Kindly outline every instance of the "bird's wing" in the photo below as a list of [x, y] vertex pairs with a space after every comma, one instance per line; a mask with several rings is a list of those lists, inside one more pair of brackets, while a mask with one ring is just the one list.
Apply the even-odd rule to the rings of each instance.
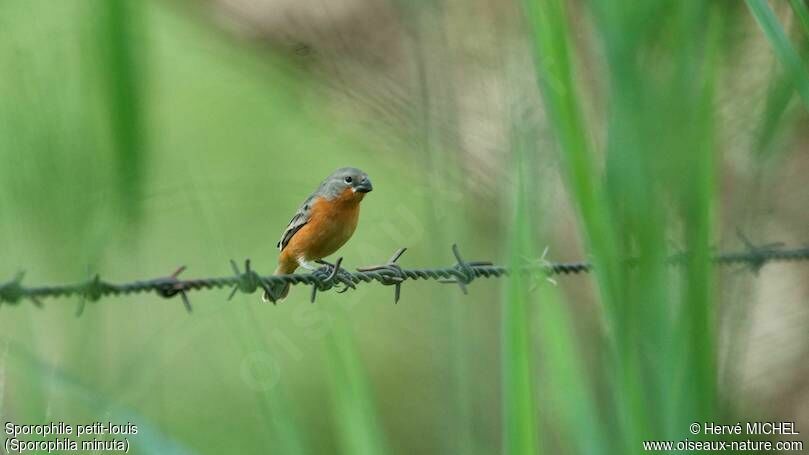
[[282, 251], [286, 246], [297, 231], [301, 229], [309, 220], [311, 215], [312, 205], [316, 195], [311, 195], [302, 205], [297, 211], [289, 223], [277, 245], [278, 249]]

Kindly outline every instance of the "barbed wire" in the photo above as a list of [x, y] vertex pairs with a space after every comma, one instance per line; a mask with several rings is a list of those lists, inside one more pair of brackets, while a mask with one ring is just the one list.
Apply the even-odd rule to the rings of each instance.
[[[101, 280], [98, 273], [86, 282], [64, 285], [27, 287], [22, 284], [25, 273], [21, 271], [11, 280], [0, 285], [0, 304], [15, 305], [26, 300], [42, 308], [42, 299], [78, 296], [81, 300], [77, 315], [81, 314], [87, 302], [93, 302], [105, 297], [153, 292], [164, 298], [179, 297], [189, 313], [192, 308], [188, 296], [189, 292], [232, 287], [228, 300], [238, 292], [250, 294], [262, 289], [275, 304], [277, 297], [273, 284], [312, 285], [310, 301], [314, 303], [318, 293], [334, 288], [341, 293], [354, 288], [357, 284], [375, 282], [394, 287], [394, 303], [398, 303], [401, 293], [401, 284], [408, 280], [435, 280], [440, 282], [457, 284], [464, 294], [468, 294], [467, 285], [479, 278], [493, 278], [505, 276], [511, 272], [508, 267], [497, 265], [487, 261], [464, 261], [457, 245], [453, 244], [452, 251], [456, 261], [455, 265], [439, 268], [403, 269], [397, 262], [407, 248], [401, 248], [384, 264], [357, 268], [354, 273], [341, 268], [342, 257], [332, 264], [319, 260], [323, 267], [310, 273], [262, 276], [252, 269], [250, 259], [245, 260], [243, 272], [234, 261], [230, 260], [233, 276], [184, 280], [178, 277], [187, 268], [183, 266], [167, 277], [116, 284]], [[746, 250], [716, 254], [710, 258], [714, 264], [724, 266], [737, 264], [746, 265], [755, 273], [768, 263], [775, 261], [809, 261], [809, 247], [786, 249], [778, 242], [757, 247], [740, 234]], [[571, 262], [552, 262], [545, 260], [544, 253], [541, 259], [523, 264], [518, 270], [529, 273], [544, 273], [546, 277], [586, 273], [594, 269], [589, 261]], [[666, 263], [670, 265], [682, 265], [689, 259], [688, 251], [669, 256]], [[625, 261], [631, 266], [637, 266], [639, 262], [637, 258]]]

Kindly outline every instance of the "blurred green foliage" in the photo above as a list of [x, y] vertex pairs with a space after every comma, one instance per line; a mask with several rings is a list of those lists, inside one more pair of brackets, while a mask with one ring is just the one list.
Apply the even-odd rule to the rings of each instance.
[[[199, 294], [190, 317], [180, 304], [142, 295], [90, 304], [80, 319], [73, 316], [77, 302], [49, 302], [44, 311], [27, 306], [0, 309], [0, 420], [20, 423], [134, 421], [143, 432], [132, 440], [133, 453], [587, 453], [638, 453], [643, 439], [684, 439], [687, 424], [735, 414], [718, 397], [715, 285], [709, 257], [717, 226], [720, 144], [715, 105], [722, 64], [733, 48], [726, 34], [744, 14], [713, 1], [592, 1], [575, 6], [592, 21], [602, 87], [582, 84], [568, 3], [561, 0], [525, 0], [522, 4], [539, 87], [571, 205], [576, 209], [582, 240], [594, 260], [598, 334], [581, 337], [581, 318], [565, 288], [515, 273], [507, 280], [475, 283], [469, 297], [431, 283], [407, 283], [399, 306], [390, 305], [390, 289], [370, 285], [343, 295], [323, 294], [313, 307], [300, 287], [280, 306], [260, 305], [258, 296]], [[507, 208], [484, 207], [454, 184], [466, 178], [457, 135], [442, 135], [429, 101], [437, 94], [454, 101], [459, 96], [448, 83], [421, 92], [418, 141], [379, 151], [377, 137], [324, 108], [321, 81], [282, 56], [216, 31], [180, 3], [127, 0], [18, 1], [0, 2], [0, 212], [0, 277], [28, 268], [27, 280], [38, 283], [82, 280], [97, 270], [113, 281], [167, 274], [185, 263], [188, 276], [228, 274], [227, 259], [250, 257], [261, 274], [275, 268], [275, 242], [299, 203], [332, 169], [352, 164], [369, 172], [376, 188], [363, 203], [362, 221], [354, 238], [341, 252], [350, 267], [382, 262], [401, 245], [411, 248], [401, 262], [411, 266], [451, 264], [450, 243], [458, 240], [469, 259], [499, 259], [515, 267], [539, 255], [555, 219], [548, 207], [549, 181], [540, 178], [539, 128], [518, 116], [506, 117], [509, 133]], [[797, 47], [765, 1], [750, 0], [746, 3], [782, 63], [756, 131], [759, 150], [777, 151], [776, 137], [789, 125], [787, 111], [795, 91], [807, 102], [805, 56], [808, 16], [802, 1], [791, 2], [801, 28]], [[435, 31], [442, 1], [398, 6], [415, 29]], [[497, 236], [468, 222], [477, 213], [493, 213], [506, 220], [506, 234]], [[672, 237], [692, 253], [676, 275], [663, 264]], [[584, 110], [595, 89], [604, 91], [607, 106]], [[641, 266], [629, 269], [622, 259], [636, 255]]]

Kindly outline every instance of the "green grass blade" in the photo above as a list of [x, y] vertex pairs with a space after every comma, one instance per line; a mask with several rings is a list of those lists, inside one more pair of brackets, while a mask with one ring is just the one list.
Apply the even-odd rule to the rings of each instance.
[[746, 0], [747, 5], [775, 52], [779, 60], [793, 76], [796, 89], [805, 105], [809, 108], [809, 75], [798, 53], [791, 43], [785, 31], [774, 13], [765, 0]]
[[118, 1], [102, 1], [96, 4], [100, 15], [97, 41], [101, 48], [100, 82], [106, 89], [106, 102], [110, 125], [112, 146], [116, 159], [118, 190], [125, 214], [133, 221], [140, 212], [146, 150], [144, 110], [142, 104], [145, 93], [143, 86], [145, 72], [143, 68], [144, 59], [141, 55], [145, 46], [141, 29], [146, 19], [141, 0], [120, 0]]
[[[774, 77], [769, 89], [763, 115], [761, 117], [759, 126], [756, 133], [756, 138], [753, 153], [764, 159], [774, 156], [778, 150], [783, 151], [785, 149], [776, 147], [779, 135], [790, 123], [787, 114], [795, 89], [795, 73], [786, 69]], [[803, 30], [798, 47], [799, 57], [805, 62], [809, 49], [809, 10], [803, 0], [789, 0], [792, 8], [799, 21]]]
[[[550, 417], [545, 419], [548, 425], [557, 426], [554, 430], [560, 434], [559, 440], [564, 444], [560, 449], [565, 453], [576, 453], [594, 455], [610, 453], [609, 440], [604, 433], [605, 426], [600, 422], [598, 406], [593, 393], [593, 382], [583, 362], [583, 357], [574, 334], [566, 302], [559, 296], [556, 288], [545, 283], [540, 283], [538, 322], [538, 334], [541, 347], [542, 369], [541, 367], [542, 380], [547, 382], [548, 386], [541, 398], [543, 404], [547, 402], [553, 409], [544, 413]], [[536, 277], [543, 282], [544, 277]]]
[[347, 321], [341, 320], [336, 323], [328, 339], [328, 360], [330, 365], [334, 423], [337, 430], [343, 453], [354, 455], [380, 455], [388, 453], [387, 443], [374, 406], [373, 394], [360, 359], [355, 349]]
[[615, 247], [613, 230], [602, 194], [597, 189], [600, 178], [597, 174], [578, 95], [574, 75], [572, 57], [563, 5], [559, 0], [525, 0], [526, 13], [531, 25], [532, 37], [539, 84], [557, 140], [561, 146], [563, 170], [572, 192], [594, 260], [602, 297], [607, 307], [612, 307], [617, 298], [616, 279], [616, 267], [618, 255]]
[[[680, 189], [681, 203], [687, 222], [684, 233], [686, 249], [690, 252], [684, 272], [683, 299], [679, 338], [686, 347], [686, 368], [688, 373], [684, 379], [683, 403], [677, 425], [681, 427], [695, 419], [711, 420], [717, 417], [716, 364], [716, 337], [714, 328], [713, 273], [711, 266], [711, 249], [713, 226], [715, 191], [715, 135], [713, 105], [717, 55], [717, 33], [711, 33], [707, 42], [703, 69], [702, 86], [696, 88], [698, 94], [692, 110], [695, 121], [693, 146], [685, 152], [690, 161], [689, 173], [693, 178]], [[719, 20], [715, 15], [711, 23], [715, 25]]]
[[[618, 250], [618, 244], [605, 193], [601, 187], [601, 176], [597, 173], [596, 162], [580, 103], [573, 64], [573, 49], [570, 40], [564, 3], [558, 0], [525, 0], [524, 5], [530, 28], [539, 85], [550, 123], [561, 149], [561, 160], [562, 168], [582, 225], [587, 247], [592, 255], [599, 292], [607, 321], [608, 331], [624, 333], [620, 328], [623, 322], [618, 316], [621, 303], [621, 265]], [[636, 389], [635, 383], [629, 380], [636, 377], [631, 363], [617, 366], [615, 381], [624, 385], [624, 389]], [[617, 355], [615, 340], [610, 334], [606, 338], [608, 345], [607, 350], [613, 358]], [[620, 409], [616, 411], [618, 421], [627, 422], [627, 414]], [[618, 425], [618, 429], [631, 433], [633, 425]], [[631, 439], [627, 434], [621, 439]]]
[[804, 0], [790, 0], [790, 4], [793, 10], [797, 17], [805, 35], [809, 35], [809, 11]]
[[[307, 438], [295, 418], [292, 405], [287, 397], [285, 390], [290, 385], [280, 382], [277, 384], [259, 387], [252, 387], [255, 394], [255, 403], [264, 421], [268, 423], [270, 434], [264, 436], [273, 441], [276, 448], [285, 454], [296, 455], [303, 455], [309, 452], [306, 442]], [[267, 360], [273, 360], [270, 356], [273, 351], [265, 339], [260, 336], [264, 329], [258, 322], [259, 318], [256, 311], [245, 301], [243, 309], [228, 317], [234, 338], [241, 342], [245, 353], [249, 354], [259, 354]], [[280, 368], [278, 364], [272, 366], [268, 369]], [[272, 371], [264, 371], [265, 375], [274, 373]], [[241, 317], [241, 321], [236, 321], [237, 317]]]
[[[536, 454], [539, 449], [536, 397], [534, 387], [536, 371], [533, 360], [534, 356], [531, 347], [529, 305], [531, 298], [528, 293], [529, 283], [525, 274], [519, 273], [511, 273], [508, 278], [505, 300], [502, 309], [502, 349], [503, 453], [510, 454]], [[534, 151], [535, 138], [528, 132], [514, 134], [513, 144], [515, 159], [517, 163], [517, 185], [515, 206], [516, 214], [512, 224], [514, 231], [511, 240], [510, 265], [513, 270], [519, 270], [526, 255], [533, 255], [534, 250], [531, 239], [534, 223], [528, 214], [526, 198], [532, 181], [529, 177], [532, 170], [530, 156]]]

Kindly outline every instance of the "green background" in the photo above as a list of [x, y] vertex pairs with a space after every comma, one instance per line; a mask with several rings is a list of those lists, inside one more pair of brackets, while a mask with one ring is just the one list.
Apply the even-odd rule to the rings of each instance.
[[[228, 33], [207, 20], [203, 6], [180, 1], [1, 1], [0, 5], [0, 274], [10, 277], [24, 268], [26, 284], [77, 282], [98, 274], [112, 283], [165, 276], [185, 264], [184, 278], [230, 275], [229, 261], [250, 258], [259, 273], [270, 273], [276, 266], [276, 242], [297, 206], [335, 167], [358, 166], [371, 175], [375, 190], [364, 200], [358, 231], [339, 253], [350, 268], [383, 262], [400, 246], [410, 248], [400, 262], [407, 267], [452, 265], [451, 243], [458, 243], [465, 258], [521, 266], [549, 247], [551, 260], [591, 259], [598, 269], [592, 276], [558, 277], [558, 287], [532, 275], [474, 282], [467, 297], [456, 287], [421, 281], [405, 283], [401, 303], [393, 305], [391, 288], [367, 284], [345, 294], [324, 293], [311, 306], [308, 288], [296, 287], [281, 306], [261, 304], [258, 294], [228, 297], [225, 290], [191, 294], [192, 315], [179, 302], [147, 294], [90, 301], [78, 318], [79, 299], [46, 300], [43, 310], [24, 302], [0, 307], [0, 417], [17, 423], [131, 421], [141, 429], [131, 440], [133, 453], [636, 453], [642, 439], [685, 439], [689, 422], [791, 417], [789, 408], [749, 407], [736, 379], [750, 335], [748, 275], [718, 275], [708, 261], [716, 247], [739, 248], [732, 231], [741, 225], [758, 236], [767, 233], [761, 207], [745, 212], [745, 194], [777, 194], [783, 180], [793, 183], [793, 208], [804, 215], [808, 195], [800, 177], [782, 180], [783, 172], [806, 161], [800, 145], [809, 85], [803, 53], [809, 22], [803, 2], [780, 3], [775, 14], [766, 2], [589, 1], [531, 0], [514, 5], [517, 43], [493, 46], [509, 96], [493, 109], [507, 146], [481, 162], [461, 153], [466, 138], [447, 111], [429, 106], [437, 95], [454, 102], [473, 95], [453, 90], [453, 78], [441, 81], [440, 47], [423, 46], [414, 64], [428, 75], [424, 90], [415, 90], [407, 125], [374, 125], [352, 105], [334, 101], [324, 74], [312, 71], [293, 53]], [[732, 82], [748, 70], [741, 41], [757, 36], [770, 63], [757, 85], [765, 88], [755, 110], [730, 101], [751, 96]], [[401, 19], [429, 41], [431, 27], [454, 2], [394, 3]], [[661, 260], [681, 248], [693, 252], [684, 266], [672, 271]], [[730, 189], [732, 169], [739, 163], [760, 173]], [[542, 115], [524, 115], [524, 103], [542, 106]], [[471, 29], [480, 10], [458, 20]], [[626, 256], [639, 257], [639, 268], [625, 267]], [[524, 66], [507, 66], [522, 51]], [[748, 121], [743, 128], [732, 124], [738, 114]]]

